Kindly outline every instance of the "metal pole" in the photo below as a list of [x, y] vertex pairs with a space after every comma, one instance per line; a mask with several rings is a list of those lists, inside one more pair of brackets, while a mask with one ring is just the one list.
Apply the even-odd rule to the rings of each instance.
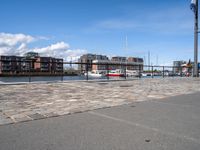
[[107, 80], [109, 80], [109, 64], [106, 64], [107, 76]]
[[149, 66], [148, 70], [150, 70], [150, 51], [148, 51], [148, 66]]
[[181, 78], [183, 76], [182, 71], [182, 66], [180, 66], [180, 72], [181, 70], [180, 74]]
[[29, 60], [29, 84], [31, 81], [31, 69], [30, 71], [31, 67], [31, 62]]
[[[63, 82], [64, 71], [64, 67], [62, 70], [62, 74], [61, 81]], [[62, 65], [63, 67], [63, 63], [62, 61]]]
[[153, 69], [154, 67], [152, 65], [152, 78], [154, 78], [154, 74], [153, 71], [154, 73]]
[[63, 83], [63, 72], [61, 76], [61, 80]]
[[196, 0], [196, 6], [195, 13], [194, 17], [195, 15], [194, 21], [195, 19], [194, 24], [194, 64], [193, 73], [193, 77], [198, 77], [199, 73], [198, 75], [198, 0]]
[[163, 68], [163, 79], [165, 77], [164, 70], [164, 65]]
[[86, 79], [88, 82], [88, 68], [89, 70], [88, 66], [88, 62], [86, 65]]
[[125, 64], [125, 70], [124, 68], [125, 73], [124, 71], [125, 79], [127, 79], [127, 75], [126, 71], [127, 67], [127, 64]]
[[141, 65], [139, 65], [139, 78], [141, 78]]

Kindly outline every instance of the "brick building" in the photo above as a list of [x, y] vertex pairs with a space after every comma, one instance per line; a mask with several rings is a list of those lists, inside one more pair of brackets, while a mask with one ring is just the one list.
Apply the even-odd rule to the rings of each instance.
[[[143, 60], [142, 58], [132, 57], [122, 57], [118, 56], [116, 57], [112, 57], [110, 61], [107, 56], [101, 55], [90, 54], [86, 54], [82, 56], [81, 56], [79, 60], [79, 63], [84, 63], [88, 63], [88, 71], [96, 70], [103, 71], [108, 69], [111, 70], [120, 69], [135, 70], [139, 70], [139, 69], [143, 70]], [[78, 67], [78, 68], [81, 72], [85, 72], [86, 70], [86, 64], [79, 64]]]
[[26, 75], [31, 73], [33, 75], [45, 75], [62, 74], [63, 72], [63, 59], [59, 59], [50, 57], [40, 57], [38, 53], [30, 52], [28, 53], [26, 53], [25, 56], [21, 57], [22, 56], [0, 56], [0, 75]]
[[88, 63], [88, 65], [85, 64], [80, 64], [79, 63], [78, 68], [81, 72], [85, 72], [87, 69], [86, 67], [88, 66], [88, 71], [91, 71], [93, 67], [92, 64], [92, 63], [96, 62], [96, 63], [100, 61], [107, 61], [110, 59], [106, 56], [104, 55], [88, 54], [84, 54], [86, 55], [82, 55], [78, 61], [80, 63]]

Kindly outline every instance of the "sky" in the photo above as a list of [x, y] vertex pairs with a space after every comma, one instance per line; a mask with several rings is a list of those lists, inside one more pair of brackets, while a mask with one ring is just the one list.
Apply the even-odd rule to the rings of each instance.
[[0, 55], [22, 55], [29, 51], [39, 52], [43, 56], [61, 57], [68, 61], [72, 59], [74, 61], [83, 54], [90, 53], [107, 55], [110, 57], [114, 56], [139, 57], [144, 58], [146, 64], [148, 57], [148, 51], [151, 55], [151, 64], [156, 65], [171, 65], [173, 60], [193, 60], [194, 32], [194, 15], [190, 8], [190, 0], [1, 0], [0, 9]]

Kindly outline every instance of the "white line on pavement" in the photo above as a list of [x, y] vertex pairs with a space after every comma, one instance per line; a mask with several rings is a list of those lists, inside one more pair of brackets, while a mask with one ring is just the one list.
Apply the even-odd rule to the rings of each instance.
[[91, 111], [87, 113], [89, 113], [90, 114], [101, 117], [113, 120], [119, 122], [124, 123], [129, 125], [143, 128], [154, 131], [154, 132], [158, 132], [166, 135], [173, 136], [183, 139], [188, 140], [194, 142], [198, 144], [200, 144], [200, 140], [192, 137], [190, 137], [183, 135], [179, 135], [175, 133], [171, 132], [165, 132], [159, 129], [150, 127], [145, 125], [140, 124], [125, 120], [110, 116], [95, 112]]

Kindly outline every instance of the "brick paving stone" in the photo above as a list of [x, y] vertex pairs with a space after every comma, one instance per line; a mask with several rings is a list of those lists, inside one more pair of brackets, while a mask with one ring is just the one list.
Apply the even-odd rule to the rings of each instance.
[[9, 124], [14, 122], [9, 118], [8, 118], [4, 115], [1, 113], [0, 114], [0, 125]]
[[30, 115], [28, 116], [34, 120], [42, 119], [46, 118], [46, 117], [40, 114], [36, 113], [32, 115]]

